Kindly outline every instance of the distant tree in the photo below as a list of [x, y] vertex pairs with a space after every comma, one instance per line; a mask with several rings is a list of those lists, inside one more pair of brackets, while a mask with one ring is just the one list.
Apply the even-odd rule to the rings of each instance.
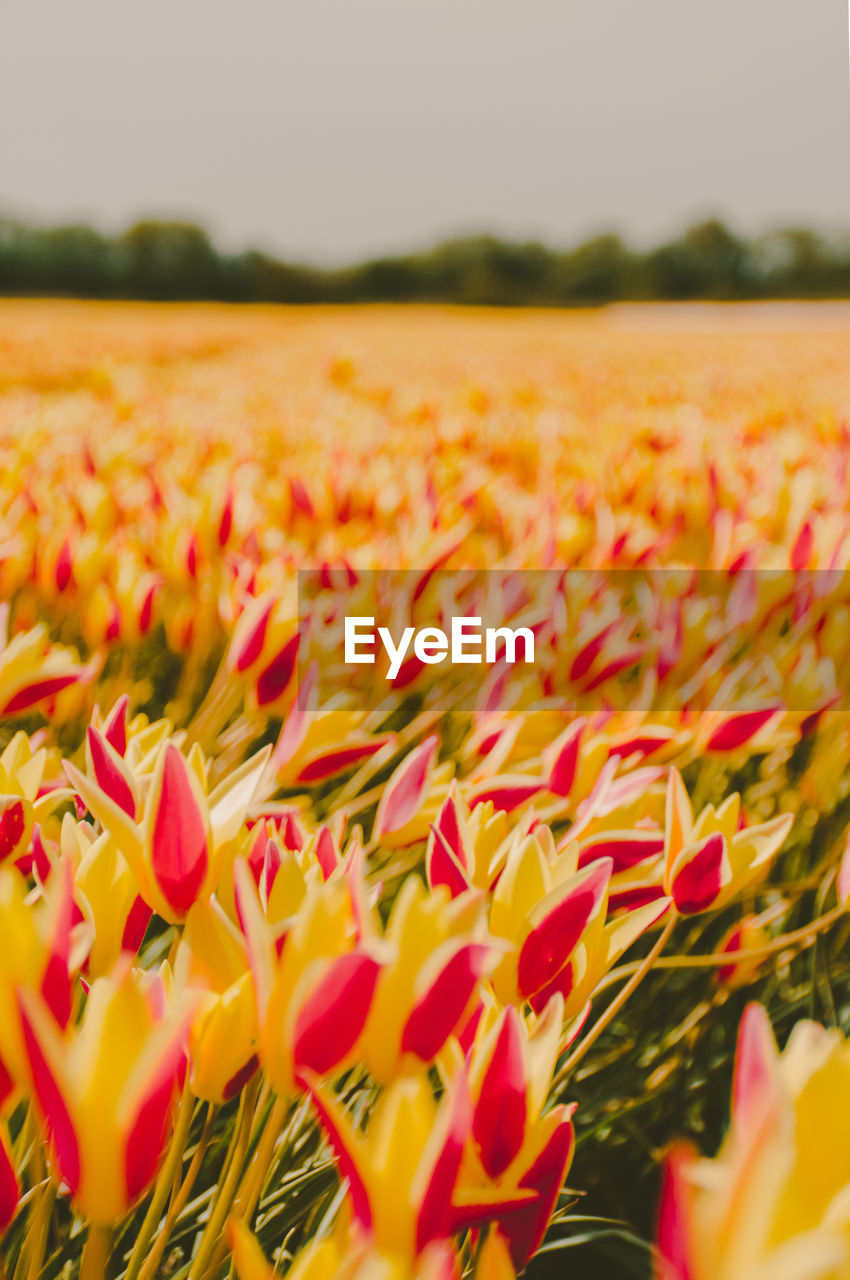
[[597, 305], [632, 296], [636, 289], [635, 266], [634, 257], [619, 236], [609, 233], [592, 238], [571, 251], [558, 256], [552, 271], [552, 290], [556, 301], [577, 305]]
[[0, 292], [175, 300], [206, 299], [291, 303], [437, 301], [476, 305], [520, 305], [595, 306], [621, 299], [726, 299], [764, 297], [850, 297], [850, 236], [826, 238], [807, 228], [787, 228], [750, 241], [739, 237], [717, 218], [700, 222], [675, 239], [643, 254], [632, 251], [616, 233], [598, 235], [569, 250], [556, 252], [534, 241], [510, 242], [488, 234], [451, 240], [424, 252], [376, 259], [346, 268], [329, 270], [284, 262], [256, 250], [233, 256], [220, 254], [202, 229], [187, 222], [144, 220], [114, 239], [81, 224], [40, 230], [15, 219], [0, 218]]
[[189, 223], [146, 220], [137, 223], [117, 241], [117, 275], [120, 289], [130, 296], [160, 300], [220, 298], [223, 284], [220, 259], [204, 230]]
[[691, 227], [679, 238], [649, 253], [644, 267], [649, 296], [672, 299], [729, 299], [746, 296], [752, 287], [753, 273], [748, 258], [747, 244], [736, 237], [720, 220], [712, 219]]

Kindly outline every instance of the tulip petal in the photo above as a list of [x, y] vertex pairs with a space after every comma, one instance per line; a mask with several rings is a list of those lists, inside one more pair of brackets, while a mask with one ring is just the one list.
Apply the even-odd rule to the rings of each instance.
[[538, 1193], [538, 1198], [528, 1207], [508, 1217], [503, 1223], [502, 1229], [509, 1242], [511, 1255], [518, 1270], [522, 1269], [537, 1250], [542, 1242], [571, 1160], [574, 1147], [574, 1131], [570, 1117], [572, 1109], [561, 1106], [549, 1113], [548, 1119], [554, 1117], [554, 1128], [534, 1162], [520, 1180], [520, 1187], [530, 1189]]
[[693, 1159], [689, 1150], [685, 1148], [676, 1148], [668, 1156], [663, 1176], [658, 1228], [659, 1280], [697, 1280], [689, 1237], [687, 1217], [690, 1191], [686, 1181], [686, 1171]]
[[286, 691], [295, 673], [297, 657], [300, 640], [300, 633], [296, 632], [275, 656], [257, 679], [256, 692], [258, 707], [265, 707], [277, 701]]
[[603, 859], [594, 863], [575, 878], [567, 894], [531, 930], [523, 943], [518, 959], [517, 978], [520, 992], [525, 999], [550, 983], [564, 966], [589, 921], [602, 907], [612, 872], [611, 859]]
[[420, 1204], [416, 1226], [416, 1250], [421, 1253], [430, 1242], [448, 1237], [453, 1231], [453, 1214], [452, 1198], [472, 1117], [469, 1093], [465, 1076], [459, 1073], [444, 1100], [435, 1137], [437, 1151]]
[[618, 832], [607, 831], [584, 842], [581, 847], [578, 863], [579, 867], [583, 867], [601, 858], [610, 858], [615, 873], [637, 865], [663, 852], [665, 840], [663, 832], [635, 830]]
[[52, 1033], [36, 1006], [25, 1000], [25, 993], [20, 993], [19, 1000], [24, 1043], [32, 1078], [34, 1093], [54, 1147], [57, 1165], [63, 1179], [73, 1195], [79, 1187], [81, 1172], [80, 1151], [71, 1114], [60, 1084], [42, 1045], [52, 1038]]
[[720, 752], [725, 751], [733, 751], [747, 743], [766, 725], [773, 719], [781, 715], [781, 708], [771, 707], [731, 714], [713, 731], [706, 745], [707, 749]]
[[473, 1135], [478, 1145], [483, 1166], [489, 1177], [495, 1179], [501, 1176], [516, 1156], [522, 1144], [527, 1114], [526, 1087], [526, 1074], [519, 1014], [513, 1006], [507, 1006], [496, 1042], [482, 1081], [473, 1119]]
[[673, 865], [670, 892], [679, 913], [683, 915], [697, 914], [707, 909], [717, 898], [723, 885], [723, 871], [726, 858], [726, 841], [722, 833], [715, 832], [696, 844], [685, 849]]
[[401, 1051], [413, 1053], [425, 1063], [433, 1060], [460, 1020], [479, 980], [485, 970], [492, 950], [484, 944], [470, 943], [461, 946], [443, 967], [413, 1008], [405, 1024], [401, 1040]]
[[89, 726], [87, 733], [87, 747], [92, 773], [101, 790], [132, 819], [135, 819], [137, 805], [133, 781], [120, 756], [94, 726]]
[[296, 775], [295, 781], [301, 783], [315, 783], [323, 781], [373, 755], [382, 748], [389, 739], [383, 738], [357, 742], [321, 752], [307, 761]]
[[306, 1069], [319, 1075], [327, 1074], [339, 1065], [351, 1051], [360, 1035], [370, 1008], [379, 969], [377, 962], [365, 953], [352, 952], [333, 961], [298, 1011], [293, 1034], [293, 1059], [297, 1072]]
[[426, 790], [428, 777], [437, 751], [438, 739], [433, 734], [404, 759], [387, 782], [379, 804], [375, 821], [374, 836], [379, 839], [388, 834], [401, 830], [418, 812]]
[[186, 912], [199, 895], [206, 876], [208, 864], [208, 848], [205, 821], [192, 786], [186, 761], [175, 746], [169, 742], [165, 749], [161, 770], [159, 793], [152, 789], [156, 799], [151, 834], [151, 860], [155, 879], [165, 899], [173, 910], [180, 913]]
[[427, 846], [426, 857], [426, 872], [429, 884], [432, 889], [439, 885], [445, 885], [453, 898], [464, 892], [470, 887], [463, 869], [442, 832], [436, 825], [432, 824], [432, 834]]
[[20, 1196], [20, 1188], [16, 1174], [5, 1130], [0, 1130], [0, 1232], [4, 1232], [10, 1224], [15, 1214]]
[[342, 1177], [347, 1179], [353, 1213], [360, 1226], [367, 1232], [372, 1228], [373, 1216], [365, 1181], [359, 1169], [355, 1153], [357, 1140], [349, 1121], [334, 1099], [325, 1097], [323, 1091], [318, 1088], [315, 1079], [307, 1076], [300, 1080], [309, 1093], [327, 1139], [334, 1153]]
[[766, 1012], [761, 1004], [753, 1002], [746, 1007], [740, 1023], [735, 1058], [732, 1103], [733, 1118], [737, 1121], [746, 1118], [762, 1107], [773, 1094], [775, 1086], [775, 1068], [778, 1052], [770, 1023]]
[[128, 1199], [133, 1200], [141, 1193], [152, 1179], [164, 1148], [169, 1128], [171, 1101], [175, 1091], [179, 1070], [184, 1060], [182, 1044], [182, 1032], [179, 1028], [165, 1044], [157, 1062], [148, 1071], [145, 1092], [136, 1102], [133, 1120], [127, 1136], [125, 1152], [125, 1179]]
[[577, 772], [581, 739], [586, 722], [582, 717], [572, 723], [555, 745], [557, 750], [549, 770], [547, 789], [554, 794], [565, 797], [570, 794]]
[[0, 801], [0, 863], [15, 857], [24, 852], [33, 824], [34, 817], [32, 805], [19, 796], [1, 796]]
[[127, 747], [127, 715], [129, 708], [129, 696], [125, 693], [116, 702], [112, 710], [103, 725], [103, 735], [120, 757], [125, 755]]

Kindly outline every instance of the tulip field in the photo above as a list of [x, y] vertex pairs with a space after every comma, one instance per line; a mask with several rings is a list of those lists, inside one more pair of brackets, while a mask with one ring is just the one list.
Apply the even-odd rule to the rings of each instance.
[[[850, 311], [832, 307], [613, 310], [572, 314], [424, 308], [299, 309], [0, 300], [0, 1280], [272, 1280], [504, 1280], [562, 1275], [700, 1280], [846, 1280], [850, 1273], [850, 540]], [[489, 617], [534, 636], [534, 661], [513, 663], [504, 647], [474, 667], [433, 661], [411, 644], [392, 669], [343, 662], [341, 624], [352, 615], [447, 631], [452, 617]]]

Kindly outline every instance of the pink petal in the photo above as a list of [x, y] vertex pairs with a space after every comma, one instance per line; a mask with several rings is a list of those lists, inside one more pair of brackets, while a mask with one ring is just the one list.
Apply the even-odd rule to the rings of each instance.
[[185, 1061], [181, 1030], [169, 1043], [151, 1075], [144, 1095], [141, 1099], [128, 1135], [125, 1151], [125, 1168], [126, 1190], [129, 1201], [135, 1199], [152, 1180], [164, 1148], [170, 1127], [170, 1109], [180, 1070]]
[[523, 943], [518, 960], [517, 976], [520, 993], [526, 998], [548, 984], [565, 965], [589, 921], [600, 908], [613, 870], [611, 859], [602, 859], [589, 867], [579, 883], [533, 928]]
[[20, 1196], [20, 1188], [11, 1156], [5, 1137], [0, 1133], [0, 1232], [6, 1231], [15, 1214]]
[[732, 1108], [733, 1116], [736, 1122], [758, 1111], [772, 1095], [775, 1089], [775, 1064], [777, 1056], [777, 1049], [769, 1019], [761, 1003], [752, 1002], [746, 1007], [739, 1026], [734, 1069]]
[[121, 949], [136, 955], [142, 943], [153, 913], [151, 909], [138, 894], [131, 907], [126, 920], [122, 936]]
[[586, 693], [594, 691], [604, 683], [620, 673], [639, 663], [646, 653], [646, 646], [635, 646], [622, 652], [619, 656], [608, 663], [583, 686]]
[[693, 1160], [687, 1148], [673, 1149], [668, 1157], [663, 1176], [658, 1227], [659, 1280], [697, 1280], [687, 1223], [688, 1213], [689, 1190], [685, 1177], [686, 1170]]
[[574, 658], [569, 671], [569, 679], [573, 682], [580, 680], [587, 672], [598, 655], [605, 641], [616, 625], [616, 620], [608, 624], [588, 642], [582, 648]]
[[470, 807], [474, 808], [483, 803], [491, 802], [496, 810], [509, 813], [538, 794], [543, 788], [543, 784], [539, 781], [517, 782], [499, 782], [494, 780], [493, 784], [476, 791], [470, 800]]
[[707, 743], [707, 749], [717, 751], [732, 751], [748, 742], [765, 725], [777, 714], [779, 708], [773, 707], [734, 714], [723, 721], [713, 732]]
[[575, 779], [579, 756], [579, 751], [582, 733], [586, 723], [584, 719], [577, 719], [560, 739], [560, 746], [550, 769], [547, 787], [553, 794], [565, 797], [569, 795]]
[[371, 1231], [373, 1219], [368, 1193], [350, 1146], [350, 1138], [344, 1133], [333, 1112], [325, 1103], [320, 1091], [309, 1081], [303, 1081], [310, 1095], [327, 1139], [335, 1155], [342, 1177], [348, 1181], [353, 1213], [360, 1226], [366, 1231]]
[[234, 502], [232, 490], [228, 490], [226, 496], [219, 523], [218, 532], [218, 541], [220, 547], [224, 547], [227, 543], [231, 535], [233, 520], [233, 510]]
[[547, 983], [528, 997], [528, 1001], [535, 1014], [541, 1014], [548, 1004], [553, 995], [560, 994], [566, 1000], [572, 992], [575, 982], [574, 968], [572, 962], [568, 961], [560, 971]]
[[330, 963], [325, 973], [299, 1010], [295, 1024], [293, 1040], [293, 1059], [297, 1072], [306, 1069], [319, 1075], [327, 1074], [340, 1064], [352, 1050], [362, 1030], [369, 1011], [380, 966], [373, 958], [363, 953], [353, 952]]
[[71, 928], [74, 922], [74, 908], [72, 870], [69, 860], [65, 860], [57, 872], [60, 883], [60, 890], [53, 909], [49, 942], [48, 958], [41, 986], [41, 992], [47, 1005], [60, 1027], [66, 1027], [71, 1016], [71, 984], [69, 970]]
[[473, 1119], [473, 1135], [478, 1145], [483, 1166], [490, 1178], [497, 1179], [508, 1168], [520, 1149], [524, 1136], [527, 1110], [525, 1065], [518, 1013], [514, 1006], [508, 1006], [502, 1017], [502, 1024], [491, 1058], [484, 1075]]
[[33, 868], [42, 885], [46, 884], [53, 868], [41, 834], [40, 826], [36, 823], [33, 828], [32, 843]]
[[234, 656], [233, 665], [236, 671], [243, 672], [255, 663], [261, 654], [269, 621], [274, 604], [274, 600], [270, 598], [267, 604], [257, 617], [242, 639], [239, 649]]
[[308, 761], [297, 775], [296, 782], [313, 783], [322, 781], [346, 769], [376, 753], [385, 743], [386, 739], [367, 741], [326, 751]]
[[462, 944], [445, 965], [410, 1013], [404, 1027], [401, 1044], [402, 1052], [412, 1052], [424, 1062], [432, 1061], [459, 1022], [479, 980], [486, 968], [490, 952], [486, 945], [477, 943]]
[[58, 593], [63, 592], [71, 582], [72, 574], [72, 557], [69, 543], [67, 537], [63, 542], [55, 566], [55, 580]]
[[238, 1070], [225, 1085], [222, 1092], [225, 1100], [229, 1100], [237, 1096], [259, 1068], [259, 1059], [255, 1053], [248, 1060], [243, 1067]]
[[322, 872], [323, 879], [327, 881], [337, 868], [340, 862], [340, 856], [328, 826], [322, 825], [319, 830], [316, 842], [316, 857]]
[[[520, 1187], [535, 1190], [539, 1197], [528, 1207], [512, 1215], [503, 1223], [502, 1230], [509, 1242], [511, 1255], [517, 1269], [521, 1270], [537, 1250], [543, 1241], [548, 1223], [556, 1204], [572, 1156], [574, 1145], [574, 1134], [571, 1119], [565, 1118], [557, 1126], [539, 1155], [520, 1181]], [[566, 1117], [569, 1113], [566, 1108], [560, 1108]]]
[[115, 705], [106, 720], [103, 729], [104, 736], [121, 758], [125, 755], [127, 744], [127, 715], [129, 707], [129, 697], [125, 693], [116, 701]]
[[637, 865], [663, 852], [665, 842], [663, 833], [636, 830], [627, 834], [618, 836], [602, 835], [584, 844], [580, 852], [578, 865], [581, 868], [601, 858], [609, 858], [612, 862], [615, 873]]
[[261, 708], [274, 702], [283, 695], [290, 683], [295, 671], [300, 638], [300, 634], [296, 632], [277, 654], [259, 676], [256, 687], [257, 703]]
[[434, 825], [443, 838], [445, 844], [463, 868], [466, 869], [467, 863], [462, 840], [456, 798], [452, 788], [439, 810]]
[[439, 885], [447, 886], [453, 899], [470, 887], [464, 871], [441, 831], [433, 824], [432, 829], [432, 838], [429, 842], [426, 853], [426, 872], [429, 884], [432, 889]]
[[27, 822], [26, 808], [23, 800], [16, 797], [2, 797], [0, 801], [0, 863], [15, 855], [26, 834]]
[[416, 1231], [416, 1250], [421, 1253], [431, 1241], [446, 1239], [453, 1231], [453, 1216], [452, 1199], [464, 1147], [471, 1125], [471, 1104], [465, 1077], [460, 1073], [455, 1079], [452, 1090], [445, 1137], [436, 1159], [420, 1205]]
[[417, 813], [423, 800], [431, 767], [437, 750], [438, 740], [436, 735], [431, 735], [404, 759], [387, 782], [379, 805], [375, 823], [374, 837], [378, 839], [385, 835], [402, 829]]
[[136, 819], [136, 804], [130, 783], [125, 775], [117, 752], [110, 748], [104, 737], [91, 725], [87, 731], [87, 743], [94, 777], [100, 789], [130, 817]]
[[158, 885], [171, 908], [178, 912], [186, 912], [197, 898], [207, 873], [208, 854], [205, 824], [190, 782], [187, 765], [178, 749], [171, 742], [166, 746], [160, 793], [153, 828], [151, 855], [154, 874]]
[[664, 897], [664, 891], [662, 885], [642, 885], [633, 889], [617, 891], [612, 891], [609, 898], [609, 914], [618, 911], [635, 909]]
[[71, 1116], [59, 1085], [51, 1071], [32, 1025], [24, 1008], [20, 1006], [21, 1020], [25, 1047], [31, 1071], [35, 1095], [53, 1144], [57, 1163], [61, 1176], [73, 1194], [78, 1190], [80, 1179], [80, 1152]]
[[726, 850], [726, 842], [722, 833], [713, 833], [699, 843], [675, 875], [671, 887], [671, 895], [680, 914], [686, 915], [699, 913], [707, 909], [716, 899], [722, 886], [722, 871]]
[[812, 521], [807, 518], [803, 523], [799, 530], [791, 549], [790, 558], [791, 567], [794, 572], [798, 572], [807, 568], [810, 562], [814, 538]]
[[3, 707], [0, 711], [0, 715], [15, 715], [29, 709], [41, 701], [54, 695], [78, 681], [80, 673], [76, 672], [46, 678], [26, 685], [15, 694]]

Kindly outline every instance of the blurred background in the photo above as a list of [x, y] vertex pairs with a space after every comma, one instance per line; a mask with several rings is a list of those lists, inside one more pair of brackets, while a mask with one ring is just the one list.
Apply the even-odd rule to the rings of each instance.
[[0, 291], [304, 301], [432, 298], [471, 302], [596, 303], [619, 298], [839, 296], [850, 292], [850, 86], [846, 3], [835, 0], [460, 0], [149, 0], [144, 6], [124, 0], [1, 0], [0, 25]]

